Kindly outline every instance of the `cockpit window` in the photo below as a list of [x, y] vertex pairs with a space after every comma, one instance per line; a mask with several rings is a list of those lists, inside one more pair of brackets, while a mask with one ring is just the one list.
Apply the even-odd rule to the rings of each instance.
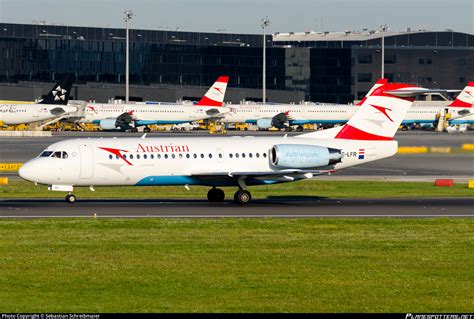
[[50, 157], [53, 152], [51, 151], [43, 151], [40, 155], [40, 157]]
[[40, 155], [40, 157], [49, 157], [56, 158], [67, 159], [68, 157], [68, 153], [66, 152], [58, 151], [52, 152], [54, 151], [43, 151]]

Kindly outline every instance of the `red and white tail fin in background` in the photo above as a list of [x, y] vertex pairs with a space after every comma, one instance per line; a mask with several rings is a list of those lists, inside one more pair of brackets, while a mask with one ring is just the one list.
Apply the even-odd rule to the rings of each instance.
[[471, 108], [474, 102], [474, 80], [473, 82], [469, 82], [467, 85], [451, 104], [447, 106], [454, 107], [458, 107]]
[[357, 105], [359, 106], [363, 104], [366, 100], [373, 92], [376, 89], [383, 85], [388, 84], [388, 79], [382, 78], [378, 80], [364, 97], [361, 101], [356, 104]]
[[224, 98], [229, 78], [228, 76], [220, 76], [217, 80], [206, 93], [196, 105], [207, 106], [215, 106], [219, 107], [223, 105]]
[[[417, 95], [420, 88], [405, 84], [385, 84], [374, 90], [364, 103], [343, 127], [335, 137], [340, 139], [361, 140], [392, 140], [403, 119], [412, 105], [414, 100], [414, 96]], [[396, 95], [399, 90], [401, 97]], [[412, 92], [410, 97], [409, 92]]]

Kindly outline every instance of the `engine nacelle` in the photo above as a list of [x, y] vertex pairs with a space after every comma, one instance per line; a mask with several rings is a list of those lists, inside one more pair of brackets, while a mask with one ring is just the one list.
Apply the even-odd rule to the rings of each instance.
[[102, 119], [99, 124], [102, 129], [107, 130], [113, 130], [117, 129], [116, 124], [116, 119]]
[[272, 119], [265, 118], [263, 119], [258, 119], [256, 123], [258, 127], [258, 128], [263, 129], [268, 129], [272, 127], [273, 126]]
[[280, 168], [311, 169], [332, 165], [341, 162], [342, 155], [340, 150], [326, 147], [310, 145], [286, 144], [278, 144], [272, 147], [270, 159], [272, 165]]

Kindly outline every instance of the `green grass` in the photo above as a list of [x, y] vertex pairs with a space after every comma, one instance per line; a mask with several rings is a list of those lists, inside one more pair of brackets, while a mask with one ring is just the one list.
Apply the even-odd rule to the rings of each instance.
[[[249, 187], [254, 198], [265, 198], [275, 196], [312, 196], [338, 198], [347, 198], [351, 197], [364, 198], [410, 197], [465, 197], [474, 196], [474, 189], [467, 188], [465, 184], [458, 184], [453, 187], [434, 187], [433, 183], [423, 182], [360, 181], [329, 181], [307, 180], [298, 182], [264, 186]], [[87, 187], [76, 188], [74, 192], [79, 198], [146, 198], [150, 199], [171, 198], [205, 198], [209, 187], [191, 186], [191, 190], [187, 191], [183, 186], [162, 186], [160, 187], [97, 187], [95, 192], [91, 192]], [[0, 198], [64, 198], [64, 192], [49, 192], [46, 186], [35, 186], [31, 183], [23, 181], [12, 181], [9, 186], [0, 186]], [[228, 198], [232, 198], [233, 194], [237, 188], [223, 188]]]
[[408, 312], [472, 312], [474, 308], [474, 219], [434, 219], [169, 219], [105, 220], [98, 219], [76, 220], [0, 220], [0, 312]]

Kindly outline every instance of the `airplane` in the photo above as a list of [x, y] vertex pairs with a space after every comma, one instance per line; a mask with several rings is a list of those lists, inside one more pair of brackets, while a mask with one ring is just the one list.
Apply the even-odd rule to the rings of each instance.
[[35, 158], [28, 161], [20, 168], [19, 175], [26, 180], [38, 184], [49, 185], [49, 190], [67, 192], [66, 201], [72, 203], [77, 200], [73, 192], [74, 187], [87, 186], [93, 191], [95, 186], [148, 186], [171, 185], [203, 185], [211, 187], [207, 195], [209, 202], [222, 202], [226, 196], [220, 186], [235, 186], [239, 188], [234, 195], [234, 202], [244, 205], [251, 201], [250, 185], [264, 185], [302, 180], [389, 157], [397, 153], [398, 141], [392, 140], [399, 126], [413, 102], [418, 88], [405, 84], [386, 84], [374, 90], [344, 126], [294, 136], [228, 137], [155, 137], [147, 138], [145, 133], [141, 138], [83, 138], [60, 141], [49, 146]]
[[[359, 106], [363, 104], [372, 91], [381, 85], [388, 83], [387, 79], [380, 79], [361, 101], [356, 105], [330, 104], [313, 104], [315, 103], [301, 105], [289, 104], [268, 104], [264, 105], [260, 104], [242, 105], [230, 107], [231, 111], [225, 114], [221, 121], [224, 123], [252, 123], [257, 125], [261, 129], [265, 129], [275, 127], [280, 129], [287, 128], [287, 123], [290, 125], [300, 125], [297, 130], [302, 131], [301, 125], [305, 124], [344, 124], [352, 117], [357, 110]], [[449, 112], [451, 120], [460, 119], [469, 115], [469, 109], [474, 101], [474, 96], [466, 94], [466, 92], [474, 91], [474, 82], [470, 82], [466, 87], [451, 104], [443, 107], [437, 106], [429, 106], [411, 107], [402, 123], [403, 125], [414, 124], [434, 124], [438, 119], [439, 114]], [[422, 89], [419, 93], [429, 93], [452, 92], [452, 90]], [[462, 98], [466, 102], [460, 102]]]
[[226, 76], [220, 76], [203, 97], [195, 104], [160, 103], [145, 104], [141, 103], [131, 104], [109, 104], [87, 103], [85, 110], [85, 117], [78, 122], [98, 124], [102, 129], [109, 130], [114, 130], [119, 129], [123, 131], [129, 130], [135, 132], [139, 126], [145, 126], [144, 132], [149, 132], [152, 130], [147, 125], [176, 124], [187, 123], [220, 116], [229, 110], [222, 106], [229, 78]]
[[26, 124], [46, 120], [53, 119], [57, 117], [77, 111], [76, 107], [67, 105], [69, 98], [72, 85], [72, 74], [67, 74], [57, 82], [45, 98], [40, 103], [27, 103], [23, 102], [0, 104], [0, 121], [5, 125], [9, 125]]

